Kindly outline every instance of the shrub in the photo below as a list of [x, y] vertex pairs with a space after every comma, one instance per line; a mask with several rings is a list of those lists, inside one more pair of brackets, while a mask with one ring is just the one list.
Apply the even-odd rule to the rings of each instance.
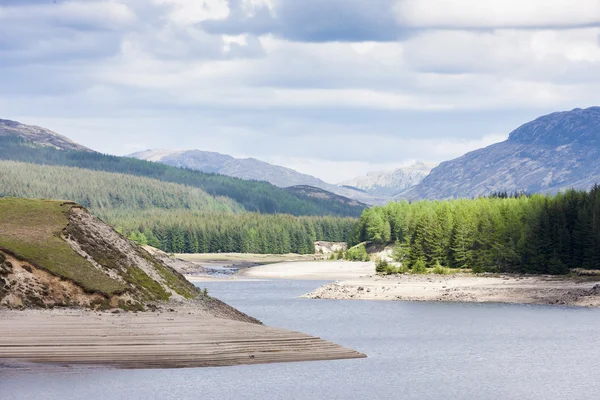
[[368, 261], [371, 259], [370, 258], [366, 250], [366, 248], [365, 244], [361, 244], [356, 246], [349, 249], [346, 254], [346, 258], [351, 261]]
[[428, 272], [425, 262], [425, 260], [421, 258], [418, 259], [418, 260], [414, 262], [411, 269], [411, 273], [414, 274], [427, 274]]
[[438, 260], [432, 271], [433, 274], [444, 275], [450, 274], [450, 269], [442, 266], [439, 262]]
[[376, 263], [376, 273], [383, 274], [381, 273], [389, 274], [387, 275], [391, 274], [388, 272], [390, 266], [391, 267], [393, 268], [386, 260], [382, 259], [378, 259]]

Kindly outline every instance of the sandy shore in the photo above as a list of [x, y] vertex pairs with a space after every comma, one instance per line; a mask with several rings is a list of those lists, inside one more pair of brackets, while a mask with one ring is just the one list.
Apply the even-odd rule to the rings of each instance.
[[32, 366], [26, 363], [83, 365], [101, 365], [120, 368], [169, 368], [223, 366], [280, 362], [361, 358], [365, 356], [357, 352], [309, 335], [265, 326], [260, 324], [219, 318], [185, 310], [137, 313], [94, 312], [81, 310], [26, 310], [22, 311], [0, 310], [0, 376], [4, 367], [5, 372], [19, 365]]
[[570, 277], [459, 274], [451, 275], [410, 275], [382, 276], [374, 275], [374, 262], [357, 263], [345, 261], [323, 261], [321, 262], [288, 262], [251, 268], [240, 272], [239, 276], [247, 278], [278, 279], [333, 280], [338, 281], [319, 288], [303, 297], [315, 299], [415, 301], [469, 302], [486, 302], [532, 304], [547, 304], [600, 307], [600, 279], [591, 277]]
[[434, 275], [425, 275], [371, 276], [338, 282], [323, 286], [304, 296], [315, 299], [395, 300], [400, 301], [482, 302], [533, 304], [547, 304], [600, 307], [600, 281], [590, 279], [543, 276], [476, 276], [459, 274], [442, 276]]
[[286, 262], [255, 267], [240, 271], [239, 276], [249, 278], [276, 279], [320, 280], [328, 280], [351, 279], [371, 274], [374, 272], [374, 264], [370, 262], [325, 261], [308, 261], [306, 262]]

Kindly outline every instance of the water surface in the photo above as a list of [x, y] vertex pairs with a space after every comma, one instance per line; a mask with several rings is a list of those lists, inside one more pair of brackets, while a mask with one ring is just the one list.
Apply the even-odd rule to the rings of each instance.
[[201, 282], [199, 286], [208, 288], [210, 293], [269, 325], [305, 332], [350, 347], [367, 354], [369, 359], [174, 370], [76, 370], [58, 373], [29, 373], [0, 377], [0, 400], [128, 399], [421, 399], [597, 399], [600, 387], [596, 374], [600, 367], [600, 348], [597, 344], [600, 328], [600, 310], [521, 305], [344, 301], [300, 299], [296, 297], [324, 283], [311, 281], [251, 281], [247, 282]]

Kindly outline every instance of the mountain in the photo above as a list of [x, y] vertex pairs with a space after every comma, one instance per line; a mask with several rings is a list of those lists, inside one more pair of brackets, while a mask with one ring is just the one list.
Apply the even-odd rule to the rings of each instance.
[[313, 176], [301, 173], [289, 168], [270, 164], [253, 158], [239, 159], [225, 154], [195, 150], [147, 150], [129, 155], [129, 157], [166, 164], [174, 167], [187, 168], [207, 173], [216, 173], [246, 180], [265, 181], [282, 188], [294, 186], [313, 186], [369, 205], [385, 203], [388, 199], [381, 196], [374, 196], [356, 189], [341, 187], [327, 183]]
[[298, 196], [300, 196], [336, 202], [346, 206], [367, 208], [365, 204], [361, 203], [356, 200], [341, 196], [325, 190], [316, 187], [304, 185], [298, 185], [285, 188], [285, 190]]
[[375, 196], [393, 197], [399, 194], [403, 191], [420, 183], [430, 172], [436, 165], [431, 163], [417, 162], [409, 166], [390, 171], [380, 171], [367, 173], [367, 175], [339, 183], [338, 185], [347, 187], [356, 188]]
[[68, 138], [47, 129], [35, 126], [23, 124], [15, 121], [0, 119], [0, 136], [19, 137], [29, 142], [35, 143], [39, 145], [52, 147], [58, 149], [65, 150], [90, 151], [90, 149], [74, 142]]
[[[364, 206], [344, 206], [339, 203], [304, 197], [299, 197], [267, 182], [249, 181], [221, 175], [202, 173], [200, 172], [132, 158], [107, 155], [90, 151], [64, 150], [26, 140], [20, 135], [16, 134], [0, 136], [0, 160], [12, 161], [38, 165], [75, 167], [86, 170], [101, 171], [151, 179], [162, 182], [174, 183], [201, 190], [218, 201], [228, 198], [229, 202], [241, 206], [243, 211], [271, 214], [281, 213], [296, 215], [360, 216]], [[50, 198], [56, 199], [68, 182], [68, 178], [54, 177], [59, 180], [37, 182], [36, 186], [45, 185], [44, 191], [54, 193]], [[10, 180], [0, 181], [4, 189], [0, 191], [0, 196], [16, 195], [27, 188], [14, 187]], [[110, 201], [118, 205], [121, 200], [117, 195]], [[74, 187], [83, 183], [76, 181]], [[160, 187], [156, 194], [160, 197]], [[82, 198], [83, 204], [89, 204]], [[79, 198], [85, 193], [79, 193]], [[126, 192], [126, 187], [122, 188]]]
[[498, 192], [556, 193], [570, 188], [589, 189], [595, 184], [600, 182], [600, 106], [546, 115], [523, 125], [511, 133], [507, 140], [466, 154], [459, 158], [442, 163], [429, 174], [420, 184], [401, 193], [398, 197], [410, 200], [427, 199], [467, 198], [483, 196]]

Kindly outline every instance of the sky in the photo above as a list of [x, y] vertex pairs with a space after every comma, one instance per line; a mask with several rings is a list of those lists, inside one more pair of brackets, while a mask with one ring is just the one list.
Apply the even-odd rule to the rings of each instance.
[[98, 151], [120, 155], [153, 148], [197, 149], [255, 158], [290, 167], [334, 183], [375, 170], [392, 169], [418, 160], [440, 162], [504, 139], [520, 125], [546, 113], [600, 104], [600, 0], [13, 0], [0, 0], [0, 118], [44, 126]]

